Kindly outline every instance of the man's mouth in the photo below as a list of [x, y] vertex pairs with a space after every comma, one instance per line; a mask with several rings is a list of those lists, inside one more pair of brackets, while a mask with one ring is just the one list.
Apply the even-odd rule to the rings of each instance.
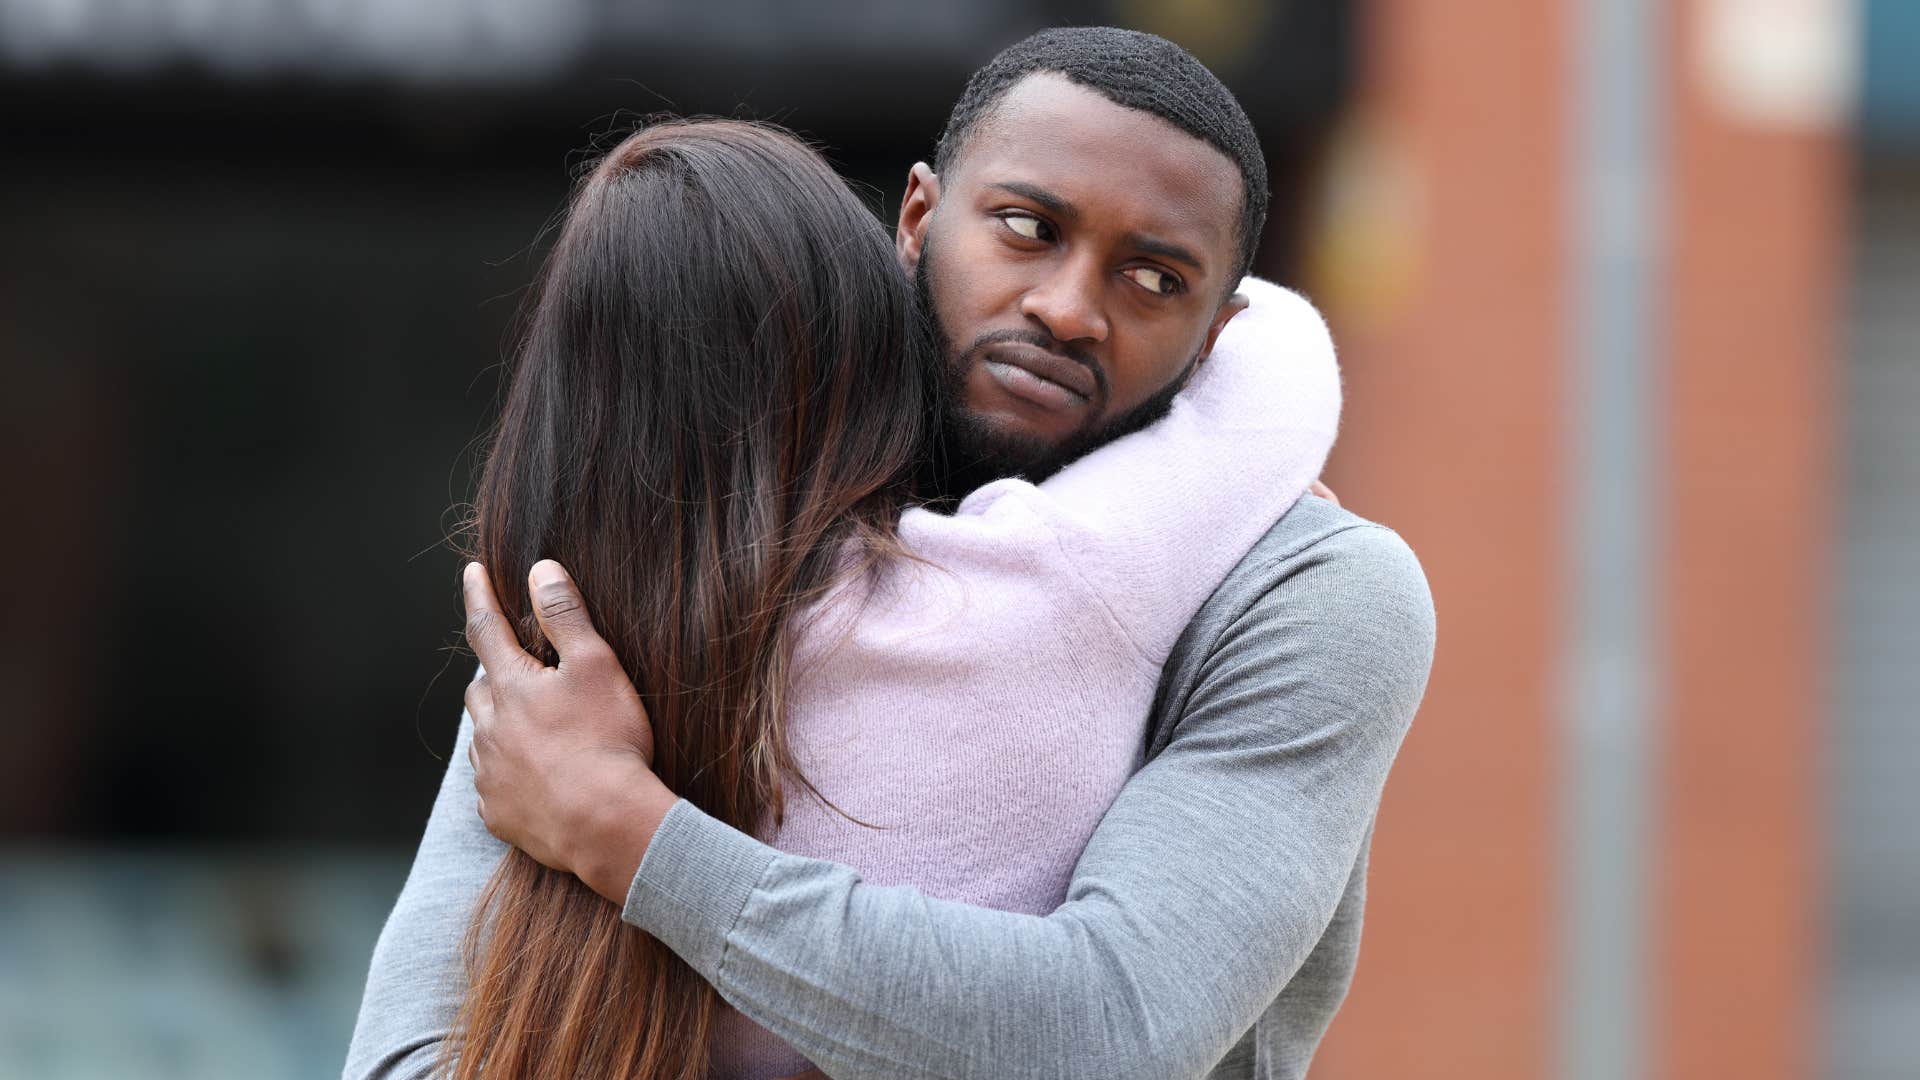
[[1015, 342], [999, 344], [989, 348], [979, 362], [995, 383], [1012, 396], [1050, 411], [1062, 411], [1084, 407], [1092, 401], [1097, 391], [1097, 380], [1093, 372], [1083, 365], [1035, 346]]

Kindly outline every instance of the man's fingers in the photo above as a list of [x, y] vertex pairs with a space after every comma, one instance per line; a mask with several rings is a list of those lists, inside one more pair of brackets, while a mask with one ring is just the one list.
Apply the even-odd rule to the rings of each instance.
[[505, 672], [539, 664], [522, 649], [512, 628], [500, 609], [488, 575], [480, 563], [473, 562], [464, 567], [462, 579], [463, 600], [466, 612], [466, 636], [470, 647], [486, 670]]
[[529, 576], [530, 597], [541, 629], [558, 654], [561, 667], [599, 661], [612, 655], [611, 649], [598, 634], [586, 609], [585, 601], [572, 579], [557, 561], [541, 560], [532, 566]]
[[463, 695], [463, 703], [470, 719], [477, 730], [491, 719], [494, 707], [492, 685], [487, 675], [482, 675], [469, 683]]
[[484, 676], [469, 684], [464, 696], [464, 702], [472, 727], [467, 753], [468, 760], [473, 769], [477, 782], [481, 771], [478, 753], [483, 742], [491, 737], [490, 723], [493, 705], [491, 691]]
[[1339, 498], [1332, 489], [1321, 480], [1317, 479], [1311, 482], [1309, 490], [1314, 494], [1332, 503], [1337, 506], [1341, 505]]

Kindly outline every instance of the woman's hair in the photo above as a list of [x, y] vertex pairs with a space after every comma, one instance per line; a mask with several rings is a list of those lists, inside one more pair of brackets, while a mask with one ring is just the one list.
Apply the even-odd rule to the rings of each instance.
[[[543, 269], [477, 498], [475, 557], [487, 567], [504, 611], [536, 654], [554, 660], [531, 612], [524, 583], [532, 562], [554, 557], [573, 573], [597, 625], [639, 690], [657, 738], [653, 768], [670, 788], [733, 827], [751, 831], [780, 816], [784, 794], [796, 779], [785, 723], [794, 616], [846, 574], [895, 550], [895, 527], [936, 424], [933, 354], [886, 231], [820, 156], [777, 128], [734, 121], [665, 121], [628, 136], [580, 182], [563, 229]], [[443, 1063], [456, 1078], [699, 1078], [707, 1072], [707, 1038], [719, 998], [698, 975], [577, 880], [510, 850], [484, 892], [467, 939], [470, 987]]]

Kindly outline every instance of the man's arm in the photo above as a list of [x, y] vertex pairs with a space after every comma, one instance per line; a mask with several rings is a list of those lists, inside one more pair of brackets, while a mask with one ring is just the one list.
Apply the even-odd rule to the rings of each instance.
[[350, 1080], [412, 1080], [429, 1076], [468, 986], [461, 942], [480, 894], [507, 847], [489, 834], [476, 813], [473, 776], [468, 757], [472, 721], [463, 715], [449, 763], [409, 876], [375, 946], [363, 1000], [342, 1075]]
[[[1171, 744], [1127, 784], [1096, 831], [1076, 871], [1066, 905], [1042, 918], [931, 900], [910, 889], [867, 886], [843, 866], [779, 853], [681, 803], [620, 837], [618, 823], [582, 822], [571, 843], [602, 855], [636, 841], [645, 858], [603, 857], [603, 866], [640, 865], [625, 896], [624, 918], [670, 945], [732, 1003], [838, 1078], [1201, 1075], [1229, 1049], [1292, 977], [1332, 917], [1374, 812], [1389, 767], [1423, 691], [1433, 643], [1432, 604], [1413, 554], [1388, 530], [1356, 525], [1297, 553], [1284, 579], [1234, 620], [1215, 642]], [[480, 722], [514, 743], [522, 702]], [[529, 768], [497, 770], [504, 816], [516, 817], [507, 794]], [[547, 755], [546, 800], [557, 799], [565, 756]]]

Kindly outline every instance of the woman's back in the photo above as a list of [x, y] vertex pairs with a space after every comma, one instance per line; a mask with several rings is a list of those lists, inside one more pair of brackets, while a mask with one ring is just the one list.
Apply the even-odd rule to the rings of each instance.
[[811, 786], [834, 805], [798, 794], [770, 839], [785, 850], [848, 864], [877, 884], [911, 884], [931, 895], [1010, 910], [1045, 913], [1058, 904], [1084, 841], [1136, 764], [1159, 671], [1180, 630], [1229, 570], [1320, 473], [1339, 421], [1339, 380], [1324, 325], [1304, 299], [1251, 278], [1241, 288], [1254, 302], [1223, 331], [1219, 344], [1162, 421], [1099, 449], [1037, 486], [1013, 479], [995, 482], [970, 495], [952, 516], [910, 510], [899, 527], [909, 558], [891, 560], [876, 576], [851, 581], [801, 621], [788, 726], [797, 764]]
[[[950, 518], [919, 509], [906, 514], [899, 533], [910, 556], [843, 587], [802, 619], [788, 727], [798, 766], [821, 798], [792, 798], [782, 822], [762, 830], [782, 850], [849, 865], [874, 885], [911, 885], [927, 895], [1013, 911], [1044, 913], [1059, 905], [1085, 842], [1140, 759], [1144, 728], [1163, 664], [1179, 632], [1230, 569], [1300, 496], [1324, 463], [1339, 418], [1339, 381], [1325, 327], [1305, 300], [1252, 278], [1241, 286], [1254, 303], [1227, 327], [1215, 351], [1161, 422], [1094, 452], [1040, 485], [1001, 480], [972, 494]], [[803, 1059], [738, 1015], [723, 1016], [714, 1050], [718, 1075], [739, 1080], [796, 1072]]]

